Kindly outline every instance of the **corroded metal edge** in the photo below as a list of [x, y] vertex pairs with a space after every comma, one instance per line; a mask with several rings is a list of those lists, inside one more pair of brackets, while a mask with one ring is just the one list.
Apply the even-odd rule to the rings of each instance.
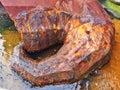
[[[63, 72], [59, 72], [59, 71], [56, 73], [47, 75], [39, 76], [39, 75], [37, 76], [35, 75], [39, 73], [33, 72], [35, 73], [30, 73], [31, 71], [31, 69], [32, 68], [28, 68], [28, 70], [27, 70], [21, 66], [26, 66], [25, 65], [25, 63], [22, 65], [23, 64], [19, 62], [22, 62], [20, 61], [26, 62], [26, 58], [27, 57], [23, 57], [22, 56], [23, 59], [20, 59], [19, 57], [15, 58], [14, 59], [11, 66], [13, 67], [11, 68], [21, 76], [23, 77], [33, 85], [36, 86], [43, 86], [53, 84], [53, 85], [64, 84], [68, 84], [73, 83], [77, 81], [81, 80], [85, 78], [91, 73], [95, 70], [100, 68], [102, 67], [109, 62], [111, 53], [111, 49], [104, 57], [97, 61], [98, 60], [94, 60], [90, 62], [86, 62], [82, 62], [72, 70], [67, 70]], [[31, 64], [26, 63], [28, 66], [29, 67], [29, 66], [32, 67], [30, 66], [34, 67], [32, 70], [36, 69], [35, 68], [34, 65], [35, 63], [36, 65], [36, 62], [33, 61], [33, 63], [31, 60]], [[80, 66], [82, 65], [82, 69]], [[63, 75], [64, 77], [64, 78], [62, 77]], [[21, 47], [20, 45], [19, 48]], [[38, 63], [39, 63], [38, 61], [37, 64]], [[28, 60], [28, 57], [27, 58]], [[84, 63], [84, 66], [83, 64]], [[90, 64], [92, 65], [89, 65]]]

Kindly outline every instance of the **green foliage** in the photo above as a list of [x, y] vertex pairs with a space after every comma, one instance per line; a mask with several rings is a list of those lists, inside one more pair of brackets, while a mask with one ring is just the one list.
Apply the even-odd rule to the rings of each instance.
[[101, 4], [102, 2], [103, 7], [113, 15], [114, 17], [119, 18], [120, 18], [120, 5], [116, 4], [109, 0], [99, 0], [100, 2]]
[[120, 0], [109, 0], [116, 4], [120, 5]]

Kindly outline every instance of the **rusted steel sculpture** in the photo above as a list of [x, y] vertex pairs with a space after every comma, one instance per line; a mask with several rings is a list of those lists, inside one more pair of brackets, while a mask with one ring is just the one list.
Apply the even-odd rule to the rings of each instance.
[[[19, 14], [14, 21], [17, 28], [21, 35], [23, 41], [23, 45], [16, 47], [20, 50], [18, 59], [13, 60], [12, 67], [15, 71], [26, 79], [34, 85], [41, 85], [41, 86], [45, 85], [52, 84], [71, 83], [79, 80], [84, 78], [84, 75], [89, 72], [89, 71], [97, 68], [105, 64], [109, 61], [109, 57], [113, 41], [114, 41], [114, 27], [108, 15], [107, 14], [98, 2], [97, 0], [56, 0], [56, 4], [54, 6], [50, 7], [41, 6], [34, 9], [30, 11], [26, 11], [19, 13]], [[63, 43], [63, 45], [61, 49], [54, 55], [50, 57], [40, 61], [36, 61], [31, 58], [28, 54], [28, 52], [33, 52], [43, 50], [57, 43]]]

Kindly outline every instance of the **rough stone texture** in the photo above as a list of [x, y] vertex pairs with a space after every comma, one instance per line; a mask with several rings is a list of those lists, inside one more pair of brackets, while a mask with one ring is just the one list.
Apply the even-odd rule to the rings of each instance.
[[[109, 59], [109, 55], [111, 50], [112, 44], [114, 40], [114, 27], [109, 17], [101, 6], [97, 1], [98, 0], [58, 0], [56, 3], [54, 8], [52, 7], [38, 7], [33, 10], [20, 13], [19, 14], [15, 21], [17, 27], [19, 32], [21, 33], [21, 36], [23, 40], [23, 45], [16, 47], [21, 51], [15, 51], [15, 55], [17, 52], [19, 56], [19, 58], [13, 58], [12, 66], [13, 70], [14, 70], [23, 77], [34, 85], [39, 85], [44, 86], [42, 85], [52, 84], [71, 83], [79, 80], [84, 78], [86, 74], [87, 74], [92, 70], [98, 68], [103, 65], [107, 63]], [[41, 61], [37, 61], [32, 59], [29, 55], [28, 52], [34, 52], [40, 50], [42, 50], [52, 45], [56, 44], [57, 43], [63, 43], [63, 45], [61, 49], [54, 55]]]

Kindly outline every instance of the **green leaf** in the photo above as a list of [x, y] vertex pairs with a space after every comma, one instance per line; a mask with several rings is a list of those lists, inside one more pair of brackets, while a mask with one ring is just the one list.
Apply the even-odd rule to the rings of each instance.
[[102, 4], [105, 9], [106, 7], [107, 11], [110, 11], [108, 12], [113, 13], [111, 14], [117, 18], [120, 18], [120, 5], [114, 3], [109, 0], [99, 0]]

